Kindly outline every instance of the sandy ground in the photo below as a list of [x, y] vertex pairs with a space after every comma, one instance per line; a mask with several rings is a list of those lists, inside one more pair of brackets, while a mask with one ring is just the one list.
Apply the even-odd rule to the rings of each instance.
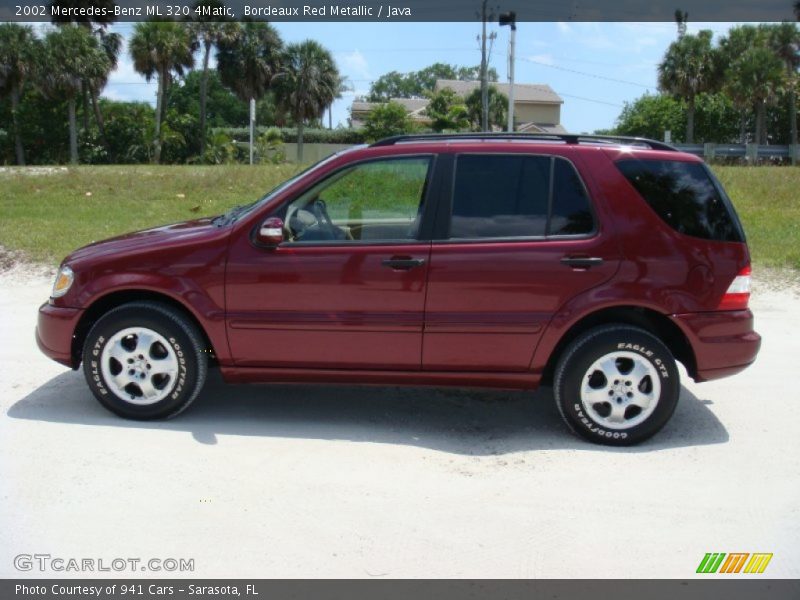
[[[758, 286], [752, 303], [765, 344], [755, 366], [734, 378], [698, 385], [684, 379], [681, 402], [671, 422], [655, 439], [639, 447], [617, 450], [590, 445], [572, 436], [561, 423], [548, 389], [536, 394], [415, 389], [292, 386], [227, 386], [214, 376], [195, 405], [175, 421], [154, 423], [129, 423], [108, 413], [92, 398], [79, 373], [70, 372], [38, 353], [33, 336], [37, 305], [48, 296], [50, 279], [17, 267], [0, 278], [0, 576], [26, 576], [13, 568], [13, 556], [46, 552], [54, 558], [142, 558], [193, 558], [193, 577], [622, 577], [691, 578], [705, 552], [773, 552], [765, 577], [800, 577], [800, 395], [794, 382], [799, 368], [800, 296], [793, 285]], [[26, 575], [64, 576], [79, 573], [32, 572]]]

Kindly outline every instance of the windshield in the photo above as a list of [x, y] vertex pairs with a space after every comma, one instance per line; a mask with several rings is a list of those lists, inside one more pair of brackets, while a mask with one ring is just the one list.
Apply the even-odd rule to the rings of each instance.
[[272, 189], [260, 198], [248, 204], [235, 206], [215, 219], [215, 223], [222, 225], [233, 223], [238, 219], [249, 213], [256, 208], [268, 202], [276, 195], [296, 182], [310, 172], [326, 164], [348, 150], [344, 150], [329, 156], [315, 163], [304, 169], [289, 179], [281, 183]]

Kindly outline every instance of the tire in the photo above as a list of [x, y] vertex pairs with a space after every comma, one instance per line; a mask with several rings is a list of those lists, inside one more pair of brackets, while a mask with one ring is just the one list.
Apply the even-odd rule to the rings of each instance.
[[100, 318], [89, 331], [83, 347], [83, 362], [85, 378], [92, 392], [102, 405], [119, 416], [137, 420], [146, 420], [170, 418], [179, 414], [193, 402], [203, 387], [208, 367], [202, 336], [195, 326], [178, 310], [157, 302], [143, 301], [125, 304], [111, 310]]
[[617, 446], [633, 445], [650, 438], [664, 426], [672, 415], [679, 399], [680, 385], [678, 369], [670, 351], [657, 337], [638, 327], [619, 324], [596, 327], [582, 334], [568, 346], [559, 359], [554, 375], [554, 396], [561, 416], [573, 432], [595, 443]]

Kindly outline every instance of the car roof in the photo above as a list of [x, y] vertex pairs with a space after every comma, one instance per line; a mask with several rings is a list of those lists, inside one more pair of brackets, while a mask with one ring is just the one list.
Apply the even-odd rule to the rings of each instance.
[[500, 153], [504, 152], [521, 153], [552, 153], [564, 155], [588, 152], [605, 152], [615, 160], [628, 157], [695, 162], [703, 162], [699, 157], [681, 151], [663, 142], [644, 138], [571, 134], [468, 133], [464, 134], [413, 134], [383, 139], [370, 145], [361, 145], [341, 154], [349, 160], [381, 156], [434, 153]]

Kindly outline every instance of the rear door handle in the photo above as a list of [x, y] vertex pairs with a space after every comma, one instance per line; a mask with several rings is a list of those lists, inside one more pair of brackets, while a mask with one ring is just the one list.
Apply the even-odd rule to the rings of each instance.
[[567, 266], [577, 269], [587, 269], [593, 266], [597, 266], [602, 265], [604, 261], [603, 258], [597, 257], [573, 256], [569, 256], [561, 258], [561, 263]]
[[397, 270], [410, 270], [424, 265], [426, 259], [406, 257], [393, 257], [391, 258], [382, 260], [382, 265], [389, 268]]

